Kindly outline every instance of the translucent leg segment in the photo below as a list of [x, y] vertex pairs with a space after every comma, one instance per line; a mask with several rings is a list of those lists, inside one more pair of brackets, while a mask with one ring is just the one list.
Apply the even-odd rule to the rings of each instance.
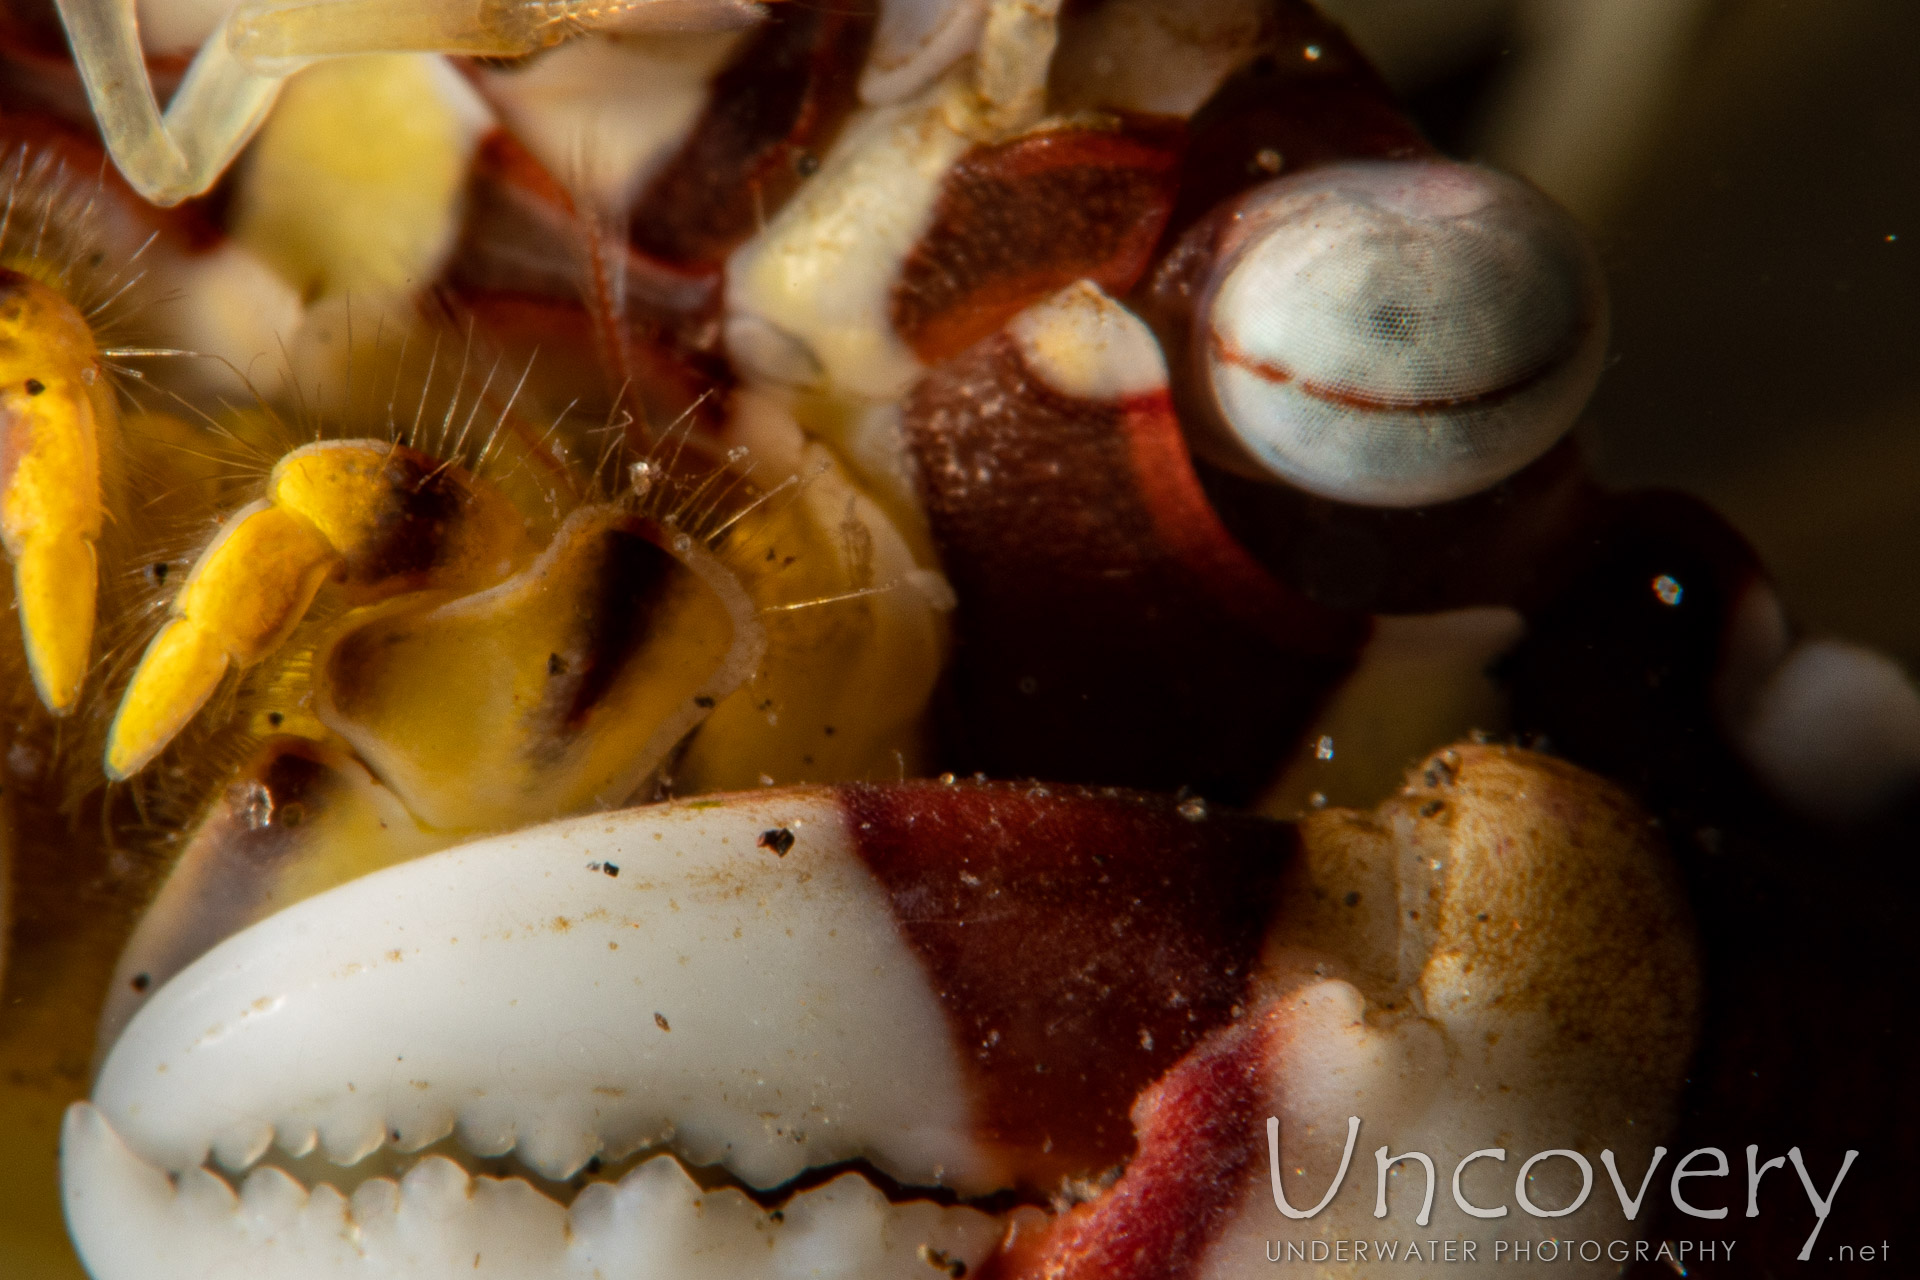
[[517, 57], [556, 43], [579, 30], [604, 25], [645, 6], [647, 0], [628, 0], [624, 3], [591, 3], [584, 0], [335, 0], [249, 0], [236, 9], [228, 23], [234, 50], [242, 60], [263, 70], [289, 60], [378, 52], [435, 52], [476, 56]]
[[253, 0], [238, 7], [204, 44], [163, 115], [147, 78], [133, 0], [56, 0], [89, 98], [112, 156], [126, 178], [145, 198], [163, 206], [177, 203], [209, 189], [264, 120], [285, 78], [319, 58], [375, 52], [419, 52], [518, 57], [585, 31], [641, 26], [651, 10], [672, 10], [671, 25], [698, 25], [701, 11], [709, 7], [731, 15], [739, 6], [732, 0], [489, 0]]
[[200, 50], [163, 117], [148, 79], [135, 16], [135, 0], [57, 0], [81, 76], [108, 148], [127, 181], [145, 198], [160, 205], [173, 205], [209, 189], [268, 114], [283, 78], [298, 67], [283, 66], [272, 76], [256, 75], [232, 58], [224, 26]]

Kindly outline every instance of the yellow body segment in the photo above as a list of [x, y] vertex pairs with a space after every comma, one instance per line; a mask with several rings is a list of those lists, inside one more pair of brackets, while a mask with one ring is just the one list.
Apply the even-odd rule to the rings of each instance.
[[0, 267], [0, 539], [14, 565], [16, 590], [29, 666], [41, 701], [57, 715], [72, 710], [90, 663], [97, 584], [96, 544], [101, 532], [101, 418], [114, 412], [100, 385], [99, 354], [86, 320], [60, 293], [19, 272]]
[[752, 788], [768, 777], [781, 784], [895, 776], [918, 765], [922, 754], [921, 719], [947, 654], [945, 581], [920, 562], [908, 533], [859, 487], [839, 455], [820, 443], [805, 443], [789, 425], [752, 439], [755, 450], [806, 480], [793, 500], [771, 502], [736, 524], [714, 553], [739, 576], [767, 631], [767, 657], [749, 682], [714, 710], [675, 771], [675, 787], [687, 793]]
[[501, 829], [625, 802], [714, 704], [733, 692], [761, 662], [764, 632], [744, 591], [692, 541], [610, 504], [575, 511], [548, 548], [525, 572], [489, 590], [448, 600], [410, 598], [349, 618], [318, 669], [316, 711], [425, 824], [438, 829]]
[[458, 81], [431, 59], [410, 54], [346, 58], [317, 65], [291, 79], [242, 165], [235, 196], [234, 238], [272, 268], [307, 301], [350, 293], [364, 315], [372, 298], [403, 293], [435, 278], [454, 242], [468, 165], [480, 130], [472, 108], [463, 114]]
[[200, 556], [171, 607], [169, 621], [143, 655], [109, 730], [105, 759], [110, 777], [124, 779], [147, 764], [200, 710], [229, 669], [247, 669], [274, 653], [297, 627], [328, 577], [338, 577], [351, 604], [430, 586], [467, 587], [504, 576], [513, 566], [521, 525], [510, 504], [459, 470], [399, 445], [364, 440], [317, 444], [292, 452], [277, 465], [269, 481], [267, 497], [237, 512]]
[[505, 578], [523, 551], [522, 520], [511, 502], [491, 485], [477, 482], [466, 470], [406, 447], [382, 441], [351, 440], [315, 443], [290, 452], [277, 463], [268, 481], [267, 501], [300, 515], [340, 554], [355, 604], [422, 587], [469, 587]]
[[179, 621], [219, 637], [230, 659], [241, 666], [252, 665], [279, 647], [304, 613], [340, 554], [323, 533], [298, 512], [261, 502], [237, 512], [224, 533], [199, 560], [173, 605]]

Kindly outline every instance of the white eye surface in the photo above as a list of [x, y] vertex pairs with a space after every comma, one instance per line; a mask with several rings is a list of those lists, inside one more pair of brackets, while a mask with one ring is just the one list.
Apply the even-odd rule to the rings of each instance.
[[1453, 500], [1494, 484], [1546, 452], [1571, 425], [1596, 383], [1606, 340], [1606, 304], [1598, 264], [1579, 227], [1547, 198], [1518, 179], [1453, 162], [1380, 162], [1333, 164], [1279, 180], [1256, 192], [1240, 212], [1201, 312], [1202, 357], [1221, 413], [1238, 446], [1273, 475], [1309, 492], [1358, 505], [1404, 507]]

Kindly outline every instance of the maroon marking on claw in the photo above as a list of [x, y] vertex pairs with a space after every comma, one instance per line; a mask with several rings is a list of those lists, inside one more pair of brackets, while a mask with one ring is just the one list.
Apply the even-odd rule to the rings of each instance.
[[1112, 403], [1077, 400], [1049, 387], [1027, 368], [1014, 341], [1001, 334], [924, 377], [905, 403], [905, 423], [942, 561], [961, 599], [951, 729], [959, 759], [993, 773], [1171, 789], [1192, 784], [1218, 800], [1247, 796], [1267, 781], [1325, 695], [1348, 671], [1369, 627], [1364, 618], [1329, 613], [1282, 587], [1226, 532], [1196, 478], [1179, 423], [1164, 391]]
[[938, 363], [991, 334], [1027, 306], [1080, 279], [1092, 279], [1110, 293], [1125, 293], [1141, 277], [1171, 209], [1183, 136], [1178, 126], [1138, 124], [1127, 129], [1055, 128], [966, 152], [947, 175], [929, 228], [905, 262], [891, 300], [892, 326], [925, 362]]
[[684, 265], [716, 264], [769, 220], [818, 163], [857, 104], [858, 71], [865, 61], [876, 21], [874, 0], [847, 0], [831, 5], [778, 5], [715, 79], [709, 106], [680, 150], [647, 189], [633, 211], [629, 225], [634, 247], [665, 262]]
[[1264, 1143], [1263, 1106], [1268, 1095], [1268, 1030], [1264, 1020], [1251, 1019], [1217, 1030], [1142, 1095], [1131, 1113], [1138, 1136], [1138, 1153], [1114, 1186], [1099, 1198], [1077, 1207], [1034, 1234], [1015, 1234], [981, 1267], [979, 1280], [1185, 1280], [1200, 1273], [1208, 1251], [1259, 1174]]
[[860, 856], [889, 894], [901, 933], [923, 960], [959, 1043], [970, 1052], [980, 1139], [1003, 1150], [1016, 1178], [1031, 1189], [1050, 1190], [1061, 1177], [1089, 1177], [1128, 1159], [1134, 1139], [1125, 1117], [1136, 1095], [1241, 1007], [1272, 909], [1275, 883], [1296, 843], [1291, 826], [1225, 814], [1185, 817], [1171, 799], [1117, 792], [1015, 785], [850, 785], [839, 792]]

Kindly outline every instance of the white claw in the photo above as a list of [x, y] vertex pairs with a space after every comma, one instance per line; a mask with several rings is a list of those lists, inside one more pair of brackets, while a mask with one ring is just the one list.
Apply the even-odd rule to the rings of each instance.
[[261, 1122], [241, 1122], [214, 1140], [212, 1151], [216, 1161], [230, 1171], [239, 1172], [251, 1167], [265, 1152], [272, 1141], [274, 1132], [273, 1125]]
[[[588, 818], [448, 850], [320, 894], [228, 939], [163, 986], [132, 1020], [105, 1060], [93, 1099], [68, 1114], [64, 1176], [73, 1237], [96, 1280], [418, 1275], [449, 1258], [477, 1258], [481, 1276], [656, 1275], [665, 1230], [722, 1274], [853, 1275], [902, 1255], [919, 1278], [921, 1235], [958, 1232], [955, 1257], [982, 1256], [998, 1232], [986, 1215], [923, 1204], [891, 1206], [861, 1178], [808, 1191], [772, 1220], [740, 1192], [701, 1193], [671, 1161], [640, 1166], [618, 1187], [600, 1184], [570, 1212], [524, 1180], [477, 1178], [437, 1153], [416, 1162], [399, 1183], [361, 1176], [351, 1194], [257, 1167], [238, 1198], [203, 1162], [243, 1171], [273, 1143], [351, 1165], [383, 1146], [413, 1152], [448, 1135], [476, 1155], [508, 1153], [546, 1179], [568, 1179], [599, 1152], [615, 1158], [667, 1141], [690, 1164], [720, 1164], [751, 1186], [772, 1187], [817, 1166], [862, 1157], [910, 1184], [993, 1190], [1000, 1174], [975, 1139], [961, 1058], [922, 967], [896, 929], [887, 898], [853, 848], [842, 812], [827, 795], [768, 793], [721, 806], [692, 803]], [[798, 835], [778, 853], [760, 843], [773, 827]]]
[[218, 1176], [195, 1168], [173, 1180], [134, 1154], [97, 1109], [82, 1102], [68, 1113], [64, 1134], [69, 1222], [95, 1277], [139, 1276], [144, 1280], [330, 1280], [335, 1277], [475, 1276], [500, 1280], [743, 1280], [756, 1277], [926, 1278], [922, 1247], [975, 1266], [999, 1239], [1001, 1226], [985, 1213], [923, 1202], [893, 1205], [856, 1173], [792, 1197], [777, 1215], [764, 1211], [737, 1190], [703, 1192], [670, 1157], [647, 1161], [616, 1184], [594, 1183], [568, 1209], [519, 1179], [474, 1178], [442, 1156], [423, 1158], [399, 1183], [383, 1178], [366, 1180], [348, 1198], [326, 1184], [309, 1190], [277, 1168], [263, 1167], [249, 1175], [238, 1198]]

